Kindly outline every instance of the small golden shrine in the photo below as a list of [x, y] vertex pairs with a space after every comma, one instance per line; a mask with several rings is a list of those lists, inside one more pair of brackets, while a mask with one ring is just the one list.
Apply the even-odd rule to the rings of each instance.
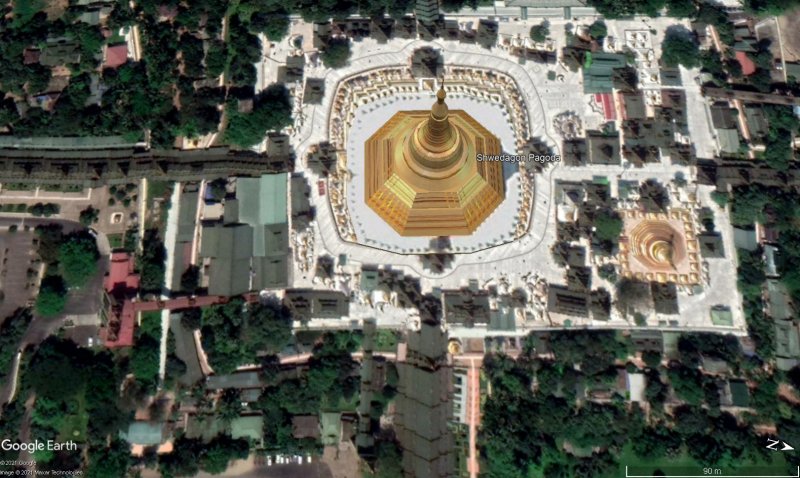
[[620, 263], [623, 276], [644, 281], [654, 281], [662, 283], [671, 282], [681, 285], [693, 285], [701, 282], [701, 274], [699, 248], [691, 212], [683, 209], [675, 209], [664, 213], [647, 213], [636, 210], [621, 211], [624, 225], [620, 243]]

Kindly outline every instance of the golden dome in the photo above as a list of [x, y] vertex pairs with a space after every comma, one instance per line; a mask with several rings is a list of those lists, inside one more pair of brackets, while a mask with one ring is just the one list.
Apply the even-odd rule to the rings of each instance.
[[672, 264], [672, 247], [671, 243], [665, 240], [658, 240], [653, 243], [650, 248], [650, 255], [653, 259], [655, 261], [661, 264]]
[[652, 220], [644, 220], [631, 231], [629, 237], [631, 250], [638, 259], [655, 271], [669, 271], [674, 269], [674, 264], [681, 261], [686, 254], [685, 247], [681, 234], [677, 231], [666, 221]]
[[440, 87], [430, 111], [402, 111], [397, 113], [365, 142], [365, 201], [374, 210], [402, 236], [439, 236], [471, 234], [503, 200], [505, 193], [502, 163], [497, 161], [477, 162], [477, 154], [497, 155], [501, 152], [500, 141], [467, 113], [460, 110], [450, 111], [445, 101], [447, 93]]

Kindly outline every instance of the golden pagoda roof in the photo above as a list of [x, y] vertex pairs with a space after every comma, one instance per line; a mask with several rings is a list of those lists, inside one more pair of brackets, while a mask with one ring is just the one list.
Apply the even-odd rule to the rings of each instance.
[[694, 232], [691, 216], [682, 210], [672, 210], [667, 213], [643, 213], [639, 211], [628, 210], [623, 212], [624, 227], [620, 243], [620, 264], [623, 276], [645, 281], [672, 282], [683, 285], [697, 284], [701, 281], [699, 247]]
[[495, 161], [477, 162], [477, 154], [496, 155], [501, 153], [500, 141], [467, 113], [461, 110], [450, 111], [445, 101], [445, 91], [441, 88], [437, 93], [437, 99], [430, 111], [400, 111], [388, 120], [365, 144], [365, 199], [368, 205], [400, 234], [406, 236], [432, 236], [465, 235], [472, 233], [503, 200], [505, 193], [502, 163]]

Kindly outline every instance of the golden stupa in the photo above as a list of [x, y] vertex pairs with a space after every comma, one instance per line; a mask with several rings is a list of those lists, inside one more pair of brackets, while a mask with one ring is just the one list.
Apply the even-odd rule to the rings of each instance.
[[365, 142], [365, 199], [368, 205], [402, 236], [442, 236], [471, 234], [504, 199], [505, 192], [502, 163], [498, 161], [477, 161], [477, 155], [499, 155], [501, 151], [500, 141], [466, 112], [459, 110], [449, 111], [445, 102], [446, 92], [441, 87], [437, 93], [437, 100], [430, 111], [402, 111], [397, 113]]
[[701, 279], [700, 268], [699, 245], [694, 233], [694, 229], [691, 214], [687, 211], [677, 209], [664, 213], [646, 213], [631, 210], [623, 212], [624, 227], [620, 242], [620, 264], [623, 276], [645, 281], [672, 282], [683, 285], [691, 285], [699, 283]]

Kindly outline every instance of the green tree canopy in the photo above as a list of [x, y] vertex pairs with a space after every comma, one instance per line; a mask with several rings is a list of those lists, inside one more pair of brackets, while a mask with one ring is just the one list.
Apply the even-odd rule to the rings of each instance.
[[40, 316], [47, 317], [57, 316], [62, 312], [66, 304], [67, 298], [67, 291], [66, 286], [63, 280], [60, 276], [48, 276], [43, 279], [40, 288], [36, 301], [36, 311]]
[[662, 60], [665, 65], [669, 67], [675, 67], [681, 65], [687, 68], [693, 68], [700, 65], [699, 58], [699, 49], [697, 44], [685, 29], [675, 29], [674, 27], [666, 32], [667, 33], [662, 43]]
[[292, 123], [292, 108], [288, 91], [283, 85], [273, 84], [254, 99], [253, 110], [248, 113], [240, 113], [233, 102], [227, 109], [229, 121], [225, 134], [225, 139], [232, 144], [242, 147], [250, 147], [263, 141], [268, 131], [279, 131]]
[[95, 237], [84, 231], [71, 234], [65, 238], [59, 249], [59, 260], [61, 273], [66, 283], [71, 287], [81, 287], [86, 284], [91, 277], [97, 272], [97, 262], [99, 258], [99, 254]]
[[321, 54], [321, 58], [325, 67], [335, 69], [344, 67], [348, 62], [351, 55], [350, 42], [348, 38], [331, 38], [323, 49]]
[[549, 27], [549, 22], [545, 21], [537, 25], [534, 25], [530, 30], [530, 38], [534, 41], [540, 43], [544, 42], [547, 38], [550, 32]]

